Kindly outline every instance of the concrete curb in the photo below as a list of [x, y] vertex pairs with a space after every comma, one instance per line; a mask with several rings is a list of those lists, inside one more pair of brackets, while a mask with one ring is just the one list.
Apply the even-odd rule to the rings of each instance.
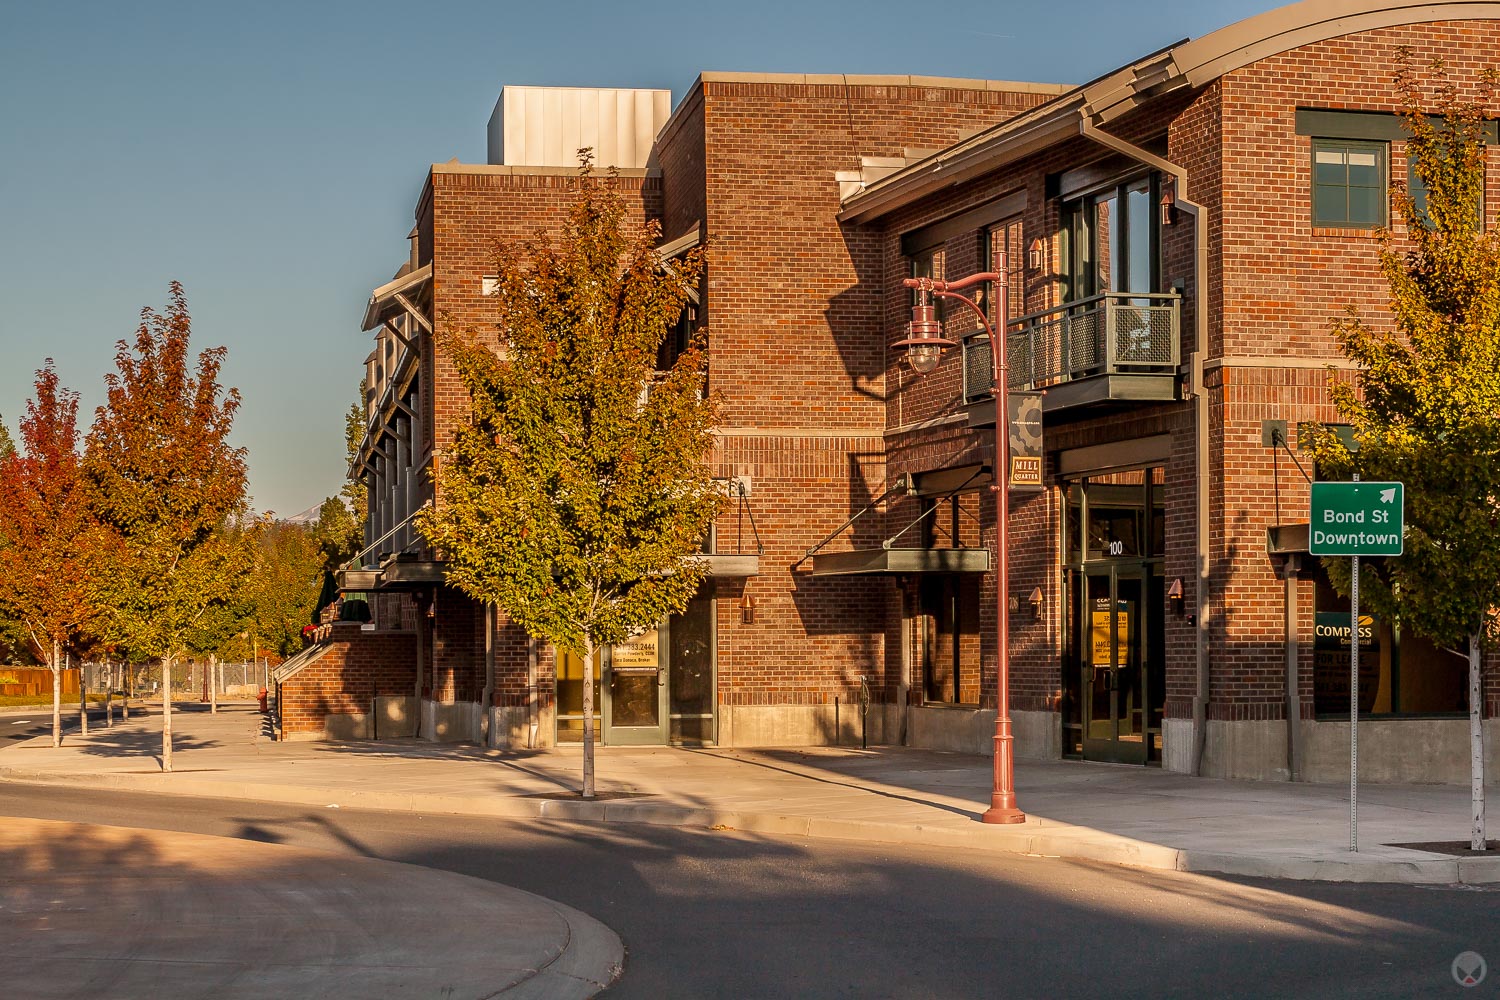
[[609, 824], [634, 824], [732, 830], [749, 833], [896, 844], [913, 844], [1090, 861], [1148, 869], [1311, 881], [1374, 882], [1417, 884], [1500, 884], [1500, 858], [1342, 859], [1314, 856], [1278, 856], [1219, 853], [1177, 848], [1048, 820], [1033, 820], [1014, 826], [943, 827], [685, 807], [661, 802], [603, 800], [593, 802], [508, 796], [490, 798], [332, 789], [304, 786], [192, 779], [190, 788], [172, 787], [173, 779], [165, 774], [62, 774], [0, 766], [0, 780], [30, 784], [147, 791], [162, 794], [390, 811]]

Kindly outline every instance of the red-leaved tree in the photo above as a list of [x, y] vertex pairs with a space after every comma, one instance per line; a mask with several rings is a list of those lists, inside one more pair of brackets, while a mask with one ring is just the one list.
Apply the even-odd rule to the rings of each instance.
[[93, 575], [98, 563], [96, 526], [81, 475], [77, 425], [78, 393], [62, 389], [51, 358], [36, 374], [35, 393], [20, 424], [21, 448], [0, 459], [0, 603], [21, 626], [36, 655], [45, 661], [53, 674], [53, 746], [61, 746], [61, 682], [64, 648], [76, 641], [95, 616]]
[[101, 577], [102, 608], [100, 636], [141, 656], [161, 658], [163, 666], [163, 771], [172, 770], [171, 668], [189, 651], [195, 629], [230, 597], [235, 582], [249, 571], [253, 554], [253, 535], [233, 529], [246, 523], [246, 452], [227, 443], [239, 392], [222, 387], [217, 379], [226, 350], [218, 346], [190, 356], [191, 321], [181, 284], [173, 282], [165, 312], [144, 309], [134, 342], [119, 341], [115, 372], [106, 377], [107, 403], [99, 408], [86, 442], [85, 472], [108, 551]]

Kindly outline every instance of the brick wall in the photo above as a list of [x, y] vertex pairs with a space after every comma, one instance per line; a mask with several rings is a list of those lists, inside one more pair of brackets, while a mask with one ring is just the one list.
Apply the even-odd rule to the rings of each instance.
[[326, 714], [370, 713], [372, 700], [377, 697], [410, 697], [414, 692], [416, 654], [415, 634], [408, 632], [382, 632], [362, 633], [358, 623], [334, 623], [328, 651], [281, 686], [279, 702], [284, 732], [288, 734], [323, 732]]

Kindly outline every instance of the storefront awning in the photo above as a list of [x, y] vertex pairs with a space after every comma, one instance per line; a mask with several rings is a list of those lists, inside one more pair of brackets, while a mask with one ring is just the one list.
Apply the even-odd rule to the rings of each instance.
[[813, 556], [812, 576], [859, 575], [877, 575], [911, 573], [988, 573], [991, 567], [989, 549], [899, 548], [877, 548], [817, 554]]
[[712, 554], [699, 557], [708, 563], [708, 576], [714, 578], [743, 578], [759, 575], [759, 556], [754, 554]]

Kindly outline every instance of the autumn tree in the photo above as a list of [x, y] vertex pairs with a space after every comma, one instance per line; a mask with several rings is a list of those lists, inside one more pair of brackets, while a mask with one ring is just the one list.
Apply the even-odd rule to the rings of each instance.
[[244, 450], [232, 447], [227, 440], [240, 399], [237, 390], [220, 387], [218, 376], [226, 351], [221, 347], [207, 349], [190, 359], [191, 320], [181, 285], [173, 281], [165, 313], [145, 308], [133, 343], [117, 343], [116, 372], [106, 376], [107, 402], [98, 409], [86, 443], [85, 464], [92, 501], [107, 531], [110, 553], [102, 591], [107, 598], [104, 636], [138, 654], [163, 660], [163, 771], [171, 771], [171, 668], [187, 651], [190, 632], [211, 608], [223, 603], [237, 576], [248, 572], [252, 560], [245, 533], [231, 530], [245, 521], [246, 460]]
[[643, 632], [685, 607], [707, 571], [693, 556], [721, 506], [707, 463], [716, 406], [704, 393], [706, 354], [699, 338], [664, 373], [654, 370], [660, 344], [679, 319], [701, 270], [696, 252], [666, 268], [655, 249], [660, 233], [655, 223], [628, 231], [624, 207], [612, 183], [593, 178], [585, 155], [577, 196], [559, 240], [498, 247], [496, 256], [499, 356], [472, 333], [451, 334], [443, 341], [472, 400], [468, 420], [460, 423], [435, 480], [440, 504], [418, 516], [419, 529], [446, 559], [448, 581], [476, 599], [498, 606], [531, 635], [582, 656], [584, 667], [584, 798], [594, 797], [593, 658], [595, 651]]
[[[1344, 354], [1356, 364], [1353, 382], [1331, 381], [1336, 408], [1353, 429], [1354, 449], [1325, 427], [1313, 435], [1313, 453], [1327, 479], [1402, 480], [1407, 501], [1404, 554], [1397, 558], [1361, 560], [1360, 593], [1383, 617], [1444, 647], [1465, 646], [1468, 660], [1473, 810], [1472, 847], [1485, 849], [1481, 670], [1482, 650], [1500, 636], [1500, 533], [1496, 530], [1500, 483], [1500, 234], [1484, 228], [1482, 213], [1486, 158], [1484, 132], [1495, 78], [1486, 73], [1467, 101], [1437, 63], [1430, 98], [1402, 52], [1396, 84], [1408, 137], [1405, 150], [1426, 198], [1423, 211], [1409, 191], [1396, 198], [1406, 233], [1385, 233], [1380, 259], [1395, 329], [1372, 326], [1354, 309], [1334, 327]], [[1351, 580], [1347, 561], [1325, 561], [1335, 584], [1347, 594]]]
[[[363, 548], [365, 523], [367, 518], [368, 496], [364, 483], [350, 475], [337, 496], [326, 498], [320, 508], [314, 534], [323, 553], [327, 571], [332, 573], [355, 556]], [[345, 415], [346, 469], [352, 469], [365, 433], [365, 408], [360, 401], [351, 405]], [[360, 399], [364, 397], [366, 384], [362, 381], [360, 385]]]
[[97, 532], [81, 472], [77, 423], [78, 393], [61, 388], [52, 360], [36, 373], [35, 392], [19, 425], [23, 448], [0, 459], [0, 604], [53, 674], [53, 747], [61, 746], [61, 683], [65, 650], [79, 639], [97, 615], [92, 578], [98, 565]]
[[14, 441], [4, 423], [3, 418], [0, 418], [0, 461], [3, 461], [15, 453]]
[[260, 642], [283, 658], [302, 648], [302, 628], [311, 621], [317, 604], [324, 573], [323, 554], [312, 531], [302, 525], [285, 522], [276, 522], [263, 526], [248, 594], [255, 630]]

